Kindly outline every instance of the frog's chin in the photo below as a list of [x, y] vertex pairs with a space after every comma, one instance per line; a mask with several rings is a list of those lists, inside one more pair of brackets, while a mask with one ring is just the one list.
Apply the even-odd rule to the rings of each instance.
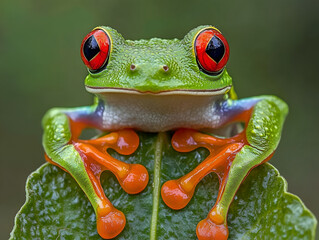
[[134, 89], [123, 88], [105, 87], [100, 87], [86, 86], [86, 90], [91, 93], [96, 94], [118, 93], [130, 94], [143, 95], [153, 95], [157, 96], [168, 95], [186, 95], [207, 96], [214, 96], [223, 95], [230, 91], [231, 87], [232, 86], [228, 86], [221, 88], [217, 89], [197, 90], [180, 89], [176, 90], [168, 90], [155, 92], [151, 91], [142, 91]]

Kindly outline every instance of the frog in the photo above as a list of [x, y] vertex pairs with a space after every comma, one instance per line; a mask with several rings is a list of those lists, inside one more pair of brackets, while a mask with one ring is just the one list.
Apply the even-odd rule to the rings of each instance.
[[[279, 143], [283, 126], [288, 110], [287, 104], [277, 96], [265, 95], [241, 99], [237, 98], [232, 79], [226, 68], [229, 57], [229, 44], [220, 30], [211, 25], [203, 25], [192, 29], [182, 40], [153, 38], [148, 40], [125, 40], [120, 33], [110, 27], [102, 26], [96, 27], [84, 37], [80, 48], [81, 58], [88, 71], [85, 81], [85, 89], [95, 96], [94, 105], [72, 108], [53, 108], [46, 113], [42, 122], [44, 131], [43, 144], [46, 160], [70, 174], [81, 188], [89, 200], [96, 215], [96, 226], [98, 234], [104, 239], [113, 239], [125, 229], [126, 221], [124, 213], [114, 207], [103, 191], [100, 181], [101, 173], [106, 170], [112, 172], [125, 192], [129, 194], [139, 194], [150, 184], [148, 170], [142, 164], [129, 164], [112, 157], [107, 150], [112, 149], [122, 155], [132, 155], [140, 145], [138, 131], [154, 133], [172, 132], [171, 145], [177, 153], [187, 153], [199, 148], [207, 148], [209, 155], [191, 171], [178, 179], [172, 179], [161, 185], [161, 196], [165, 204], [171, 209], [178, 210], [187, 206], [194, 195], [197, 184], [207, 175], [213, 172], [218, 175], [219, 183], [218, 196], [207, 217], [198, 223], [196, 233], [199, 240], [213, 239], [220, 240], [228, 239], [229, 234], [227, 219], [228, 210], [240, 185], [252, 169], [269, 160], [273, 155]], [[81, 133], [88, 128], [96, 129], [104, 133], [93, 139], [81, 139]]]

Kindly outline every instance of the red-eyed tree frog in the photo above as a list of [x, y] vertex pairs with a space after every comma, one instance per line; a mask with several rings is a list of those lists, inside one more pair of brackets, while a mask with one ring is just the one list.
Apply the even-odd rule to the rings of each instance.
[[[161, 197], [167, 206], [176, 210], [184, 208], [192, 198], [197, 184], [209, 173], [214, 172], [218, 175], [220, 183], [219, 192], [216, 202], [205, 219], [198, 223], [196, 231], [199, 240], [214, 239], [223, 240], [228, 238], [227, 215], [229, 207], [241, 183], [253, 168], [269, 160], [273, 154], [279, 142], [284, 121], [288, 108], [285, 102], [274, 96], [260, 96], [238, 100], [232, 84], [232, 80], [225, 67], [229, 57], [229, 46], [225, 38], [219, 30], [212, 26], [200, 26], [190, 31], [182, 40], [166, 40], [157, 38], [135, 41], [126, 40], [115, 30], [109, 27], [96, 27], [83, 39], [81, 47], [81, 57], [88, 70], [88, 75], [85, 80], [86, 91], [95, 95], [95, 102], [92, 106], [75, 108], [56, 108], [49, 110], [43, 119], [44, 134], [43, 139], [46, 160], [68, 172], [75, 179], [90, 201], [96, 213], [97, 231], [103, 239], [111, 239], [119, 235], [126, 225], [125, 214], [115, 208], [105, 195], [100, 183], [100, 175], [105, 170], [111, 171], [116, 177], [123, 189], [129, 194], [138, 194], [148, 185], [149, 176], [145, 167], [139, 164], [127, 164], [112, 157], [106, 150], [110, 148], [121, 154], [130, 155], [139, 147], [139, 138], [135, 131], [154, 132], [175, 131], [171, 141], [174, 149], [178, 152], [189, 152], [200, 147], [209, 149], [209, 156], [190, 172], [178, 179], [173, 179], [161, 185]], [[101, 137], [88, 140], [79, 139], [81, 132], [86, 128], [94, 128], [108, 133]]]

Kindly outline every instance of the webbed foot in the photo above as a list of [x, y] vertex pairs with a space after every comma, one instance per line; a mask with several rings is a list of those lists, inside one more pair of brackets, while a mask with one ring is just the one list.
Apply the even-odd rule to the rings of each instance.
[[137, 134], [131, 130], [122, 130], [117, 132], [113, 132], [101, 138], [89, 140], [80, 140], [74, 144], [77, 149], [83, 157], [84, 161], [88, 161], [91, 169], [96, 169], [97, 166], [103, 170], [110, 170], [117, 178], [124, 191], [130, 194], [136, 194], [144, 190], [148, 182], [149, 177], [146, 168], [139, 164], [130, 164], [122, 162], [112, 157], [107, 153], [107, 149], [110, 148], [123, 155], [129, 155], [135, 152], [139, 144], [139, 139]]
[[197, 226], [197, 236], [199, 240], [214, 239], [223, 240], [228, 238], [227, 216], [228, 206], [222, 206], [221, 201], [229, 175], [229, 171], [237, 153], [243, 148], [246, 143], [245, 133], [241, 133], [231, 138], [224, 139], [218, 138], [192, 130], [186, 129], [179, 129], [173, 136], [172, 141], [172, 145], [175, 150], [181, 152], [189, 152], [200, 147], [204, 147], [208, 149], [210, 153], [208, 157], [189, 173], [176, 180], [171, 180], [165, 183], [162, 187], [161, 192], [163, 200], [171, 209], [182, 209], [187, 205], [193, 196], [197, 184], [209, 173], [214, 172], [218, 175], [220, 183], [219, 191], [217, 201], [205, 220], [202, 220]]

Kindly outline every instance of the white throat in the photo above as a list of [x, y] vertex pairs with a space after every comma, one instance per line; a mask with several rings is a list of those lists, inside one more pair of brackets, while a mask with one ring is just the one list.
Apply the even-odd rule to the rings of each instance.
[[105, 102], [105, 106], [103, 114], [103, 119], [102, 128], [106, 130], [114, 130], [124, 128], [132, 128], [143, 131], [150, 132], [158, 132], [172, 130], [178, 128], [194, 128], [192, 129], [213, 128], [219, 124], [219, 116], [216, 112], [216, 102], [223, 100], [224, 94], [217, 95], [199, 94], [139, 94], [120, 91], [110, 92], [98, 93], [99, 97]]

